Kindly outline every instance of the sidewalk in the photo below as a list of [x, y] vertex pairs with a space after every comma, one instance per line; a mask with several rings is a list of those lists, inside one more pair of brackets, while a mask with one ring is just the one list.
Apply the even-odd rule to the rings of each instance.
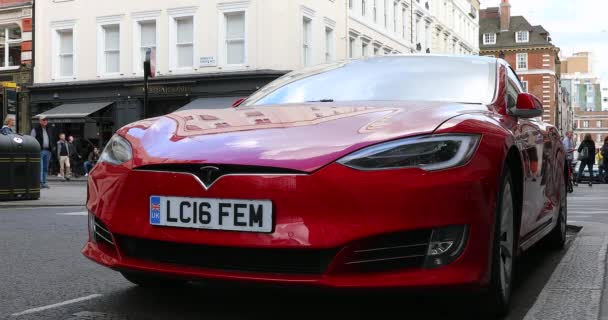
[[[596, 222], [576, 222], [575, 224], [583, 228], [556, 269], [526, 316], [523, 320], [608, 320], [608, 280], [606, 276], [606, 255], [608, 248], [608, 224]], [[590, 189], [586, 188], [586, 193], [577, 201], [586, 201], [590, 198], [606, 197], [606, 215], [608, 215], [608, 185], [597, 185]]]
[[77, 178], [73, 177], [69, 180], [71, 181], [66, 181], [63, 177], [59, 177], [56, 175], [51, 175], [47, 177], [47, 181], [52, 183], [53, 182], [69, 182], [69, 183], [73, 182], [77, 182], [86, 183], [88, 178], [89, 177], [81, 176]]
[[86, 199], [86, 180], [83, 180], [82, 183], [63, 182], [57, 182], [49, 180], [50, 189], [41, 189], [41, 196], [39, 200], [11, 201], [0, 201], [0, 208], [23, 207], [38, 207], [61, 206], [84, 206]]

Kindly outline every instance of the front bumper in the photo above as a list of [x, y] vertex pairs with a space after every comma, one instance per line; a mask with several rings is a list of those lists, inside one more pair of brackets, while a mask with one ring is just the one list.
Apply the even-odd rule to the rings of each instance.
[[[261, 176], [225, 176], [206, 191], [191, 175], [131, 170], [125, 167], [100, 164], [93, 172], [89, 181], [87, 208], [111, 233], [113, 245], [89, 241], [82, 251], [85, 256], [101, 264], [117, 270], [132, 270], [164, 274], [194, 279], [216, 279], [281, 283], [299, 283], [330, 287], [359, 288], [409, 287], [413, 288], [457, 286], [480, 287], [488, 283], [494, 207], [497, 181], [497, 170], [481, 157], [477, 157], [465, 167], [439, 172], [426, 172], [416, 169], [391, 171], [361, 172], [336, 164], [332, 164], [310, 175]], [[263, 272], [223, 269], [155, 261], [136, 257], [121, 243], [122, 239], [136, 239], [182, 245], [210, 246], [214, 248], [239, 248], [245, 250], [336, 250], [326, 268], [316, 274], [292, 272]], [[149, 225], [149, 196], [154, 195], [240, 199], [272, 199], [275, 210], [275, 227], [272, 233], [265, 234], [230, 232], [158, 227]], [[344, 267], [345, 252], [365, 239], [398, 233], [408, 234], [453, 225], [468, 225], [468, 236], [463, 253], [453, 263], [434, 269], [423, 268], [420, 264], [375, 271], [352, 270]]]

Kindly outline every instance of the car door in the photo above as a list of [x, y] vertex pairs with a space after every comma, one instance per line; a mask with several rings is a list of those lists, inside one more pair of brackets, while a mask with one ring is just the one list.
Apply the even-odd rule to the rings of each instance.
[[[546, 182], [544, 166], [546, 158], [544, 155], [545, 143], [545, 135], [542, 129], [542, 122], [537, 119], [529, 119], [519, 118], [516, 130], [514, 131], [523, 162], [523, 187], [522, 210], [522, 216], [520, 232], [520, 236], [525, 237], [533, 233], [537, 230], [542, 227], [541, 216], [545, 203], [544, 198]], [[507, 104], [507, 108], [510, 110], [515, 109], [518, 95], [524, 91], [517, 77], [510, 68], [507, 71], [507, 90], [506, 94]]]

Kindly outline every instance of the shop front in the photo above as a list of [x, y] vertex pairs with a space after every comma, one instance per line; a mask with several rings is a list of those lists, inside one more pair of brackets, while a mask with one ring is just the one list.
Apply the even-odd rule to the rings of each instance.
[[150, 80], [148, 106], [144, 108], [143, 81], [139, 79], [116, 81], [89, 81], [62, 83], [36, 84], [30, 87], [31, 99], [30, 108], [31, 120], [30, 125], [36, 125], [39, 115], [45, 115], [56, 133], [61, 132], [89, 142], [93, 145], [103, 147], [116, 130], [125, 125], [144, 118], [157, 117], [185, 108], [221, 108], [230, 107], [235, 100], [249, 95], [261, 87], [286, 73], [282, 71], [257, 71], [206, 75], [161, 77]]

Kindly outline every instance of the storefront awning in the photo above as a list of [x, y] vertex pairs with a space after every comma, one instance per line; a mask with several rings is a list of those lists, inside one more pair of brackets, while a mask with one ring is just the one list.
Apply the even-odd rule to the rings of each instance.
[[34, 116], [35, 120], [44, 115], [51, 122], [84, 122], [84, 119], [92, 114], [109, 106], [114, 102], [111, 101], [107, 102], [76, 103], [70, 104], [63, 104], [45, 112]]
[[235, 101], [242, 97], [215, 97], [211, 98], [201, 98], [194, 100], [177, 110], [178, 111], [198, 109], [217, 109], [230, 108]]

